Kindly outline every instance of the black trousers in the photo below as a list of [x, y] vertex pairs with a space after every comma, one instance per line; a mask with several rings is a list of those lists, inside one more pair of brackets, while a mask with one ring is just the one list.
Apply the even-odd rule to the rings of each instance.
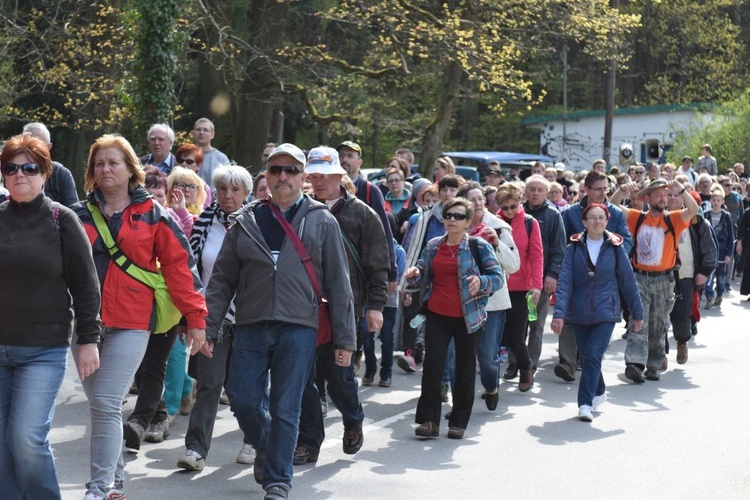
[[455, 368], [456, 378], [453, 393], [453, 406], [449, 423], [451, 427], [467, 428], [471, 413], [475, 395], [476, 367], [476, 351], [482, 330], [472, 333], [467, 332], [465, 321], [463, 317], [456, 318], [439, 315], [429, 311], [426, 316], [425, 343], [426, 352], [424, 361], [421, 394], [418, 401], [415, 421], [419, 424], [431, 422], [440, 426], [441, 410], [440, 384], [449, 344], [453, 338], [456, 351]]
[[528, 321], [528, 308], [526, 300], [526, 296], [527, 292], [523, 291], [509, 292], [511, 304], [511, 309], [506, 310], [506, 320], [503, 332], [503, 340], [501, 344], [506, 346], [512, 352], [515, 357], [518, 368], [522, 370], [527, 369], [531, 364], [527, 346], [525, 340]]
[[670, 318], [672, 325], [673, 335], [678, 343], [687, 343], [691, 338], [691, 313], [693, 300], [694, 282], [693, 278], [679, 279], [679, 285], [681, 288], [681, 296], [677, 296], [672, 310], [670, 314]]
[[138, 390], [138, 397], [133, 411], [127, 421], [136, 421], [146, 429], [151, 423], [157, 423], [167, 419], [167, 410], [162, 397], [166, 373], [166, 367], [170, 352], [177, 335], [176, 326], [164, 334], [152, 334], [149, 339], [146, 351], [143, 359], [135, 377], [135, 383]]

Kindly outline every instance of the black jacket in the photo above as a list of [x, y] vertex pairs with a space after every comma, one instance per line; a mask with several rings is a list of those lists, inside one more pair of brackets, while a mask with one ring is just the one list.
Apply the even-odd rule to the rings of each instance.
[[558, 279], [559, 274], [567, 244], [565, 230], [560, 212], [549, 204], [549, 202], [545, 202], [542, 206], [535, 209], [530, 208], [527, 201], [524, 205], [524, 211], [535, 218], [539, 224], [542, 238], [544, 261], [543, 276]]

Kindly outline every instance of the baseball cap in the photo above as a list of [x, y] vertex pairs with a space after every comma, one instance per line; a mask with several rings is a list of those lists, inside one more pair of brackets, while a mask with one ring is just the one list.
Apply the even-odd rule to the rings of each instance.
[[566, 168], [564, 163], [562, 162], [558, 162], [554, 164], [554, 168], [559, 171], [565, 171]]
[[352, 141], [345, 141], [336, 146], [336, 151], [339, 151], [342, 147], [346, 147], [355, 151], [362, 157], [362, 149], [360, 145]]
[[682, 162], [687, 161], [688, 161], [692, 162], [693, 160], [690, 155], [686, 155], [682, 158]]
[[495, 165], [493, 164], [488, 167], [487, 175], [493, 174], [496, 175], [501, 176], [503, 175], [501, 167], [499, 165]]
[[334, 148], [323, 146], [319, 146], [310, 150], [308, 154], [306, 172], [309, 174], [346, 174], [346, 171], [342, 168], [340, 164], [338, 152]]
[[302, 164], [303, 168], [305, 167], [306, 163], [306, 158], [304, 152], [299, 148], [293, 144], [287, 143], [283, 143], [272, 150], [267, 159], [267, 161], [277, 156], [283, 155], [287, 155], [292, 157], [298, 162]]

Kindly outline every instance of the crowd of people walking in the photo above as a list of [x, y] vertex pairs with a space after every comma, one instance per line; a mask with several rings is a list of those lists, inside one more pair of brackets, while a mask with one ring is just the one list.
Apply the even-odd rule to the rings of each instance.
[[[256, 178], [211, 146], [213, 123], [203, 118], [195, 122], [192, 144], [181, 145], [173, 155], [174, 130], [162, 123], [148, 130], [149, 154], [139, 157], [125, 137], [104, 134], [91, 145], [84, 178], [85, 197], [79, 201], [70, 171], [51, 160], [49, 130], [35, 122], [5, 142], [0, 158], [4, 186], [0, 199], [0, 312], [0, 498], [61, 498], [49, 435], [70, 349], [90, 408], [89, 445], [90, 478], [83, 493], [85, 500], [126, 499], [125, 449], [137, 452], [144, 442], [160, 443], [168, 438], [178, 413], [189, 417], [184, 452], [175, 457], [177, 468], [199, 472], [206, 466], [219, 405], [228, 403], [242, 433], [237, 462], [253, 466], [253, 477], [270, 500], [288, 498], [296, 466], [319, 461], [329, 400], [342, 413], [342, 452], [353, 455], [363, 447], [365, 412], [358, 385], [392, 387], [394, 364], [407, 373], [423, 372], [413, 431], [419, 440], [440, 437], [444, 403], [449, 402], [447, 438], [462, 439], [470, 424], [478, 372], [487, 411], [497, 411], [500, 380], [514, 381], [522, 394], [534, 388], [548, 315], [559, 344], [554, 376], [572, 383], [580, 370], [576, 418], [590, 423], [608, 398], [601, 365], [617, 322], [626, 321], [623, 375], [635, 385], [657, 380], [668, 367], [669, 331], [675, 336], [678, 365], [689, 362], [689, 341], [697, 332], [701, 309], [719, 308], [734, 276], [742, 276], [741, 294], [750, 295], [750, 215], [746, 171], [739, 163], [723, 176], [705, 159], [694, 172], [689, 155], [681, 163], [607, 168], [603, 159], [577, 175], [562, 165], [533, 164], [527, 172], [508, 171], [491, 163], [481, 184], [460, 177], [451, 158], [439, 157], [430, 180], [411, 173], [412, 152], [401, 148], [387, 161], [383, 182], [373, 183], [361, 176], [364, 149], [352, 140], [304, 152], [294, 144], [267, 144], [262, 171]], [[129, 392], [138, 396], [133, 411], [125, 420], [121, 408]]]

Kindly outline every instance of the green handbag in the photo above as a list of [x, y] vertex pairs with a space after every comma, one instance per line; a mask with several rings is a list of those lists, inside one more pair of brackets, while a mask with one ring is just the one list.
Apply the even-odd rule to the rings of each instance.
[[154, 272], [140, 267], [131, 261], [116, 245], [100, 210], [97, 206], [87, 200], [86, 206], [91, 214], [98, 233], [107, 248], [114, 263], [127, 274], [136, 280], [153, 289], [156, 306], [156, 321], [154, 333], [160, 334], [165, 333], [180, 322], [182, 315], [175, 305], [172, 299], [161, 271]]

